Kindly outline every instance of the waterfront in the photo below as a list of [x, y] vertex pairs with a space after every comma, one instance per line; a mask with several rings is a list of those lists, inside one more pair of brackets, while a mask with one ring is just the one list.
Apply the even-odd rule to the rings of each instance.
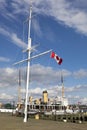
[[87, 128], [87, 122], [84, 122], [80, 124], [78, 123], [63, 122], [48, 120], [43, 120], [39, 119], [41, 120], [31, 119], [29, 118], [27, 123], [25, 123], [23, 122], [23, 118], [21, 117], [12, 116], [11, 114], [6, 114], [0, 113], [0, 129], [3, 130], [38, 130], [36, 129], [41, 130], [54, 130], [52, 129], [59, 130], [57, 129], [62, 130], [66, 129], [69, 130], [86, 130]]

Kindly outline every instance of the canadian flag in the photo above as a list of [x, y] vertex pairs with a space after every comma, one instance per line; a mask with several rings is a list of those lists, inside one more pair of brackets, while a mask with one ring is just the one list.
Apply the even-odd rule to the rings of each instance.
[[62, 59], [62, 58], [59, 57], [55, 52], [51, 52], [51, 57], [52, 59], [53, 57], [60, 66], [63, 60]]

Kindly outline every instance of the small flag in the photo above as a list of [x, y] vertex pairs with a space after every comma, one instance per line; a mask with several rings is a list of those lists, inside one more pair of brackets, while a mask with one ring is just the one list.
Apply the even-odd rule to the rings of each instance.
[[63, 60], [61, 59], [63, 58], [61, 58], [56, 54], [54, 53], [56, 52], [51, 52], [51, 57], [52, 59], [53, 57], [60, 66]]

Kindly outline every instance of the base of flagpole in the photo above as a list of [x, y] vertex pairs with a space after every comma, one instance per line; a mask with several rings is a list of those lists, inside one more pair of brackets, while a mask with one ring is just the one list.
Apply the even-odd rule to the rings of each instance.
[[23, 122], [27, 123], [25, 122], [27, 122], [27, 118], [25, 116]]

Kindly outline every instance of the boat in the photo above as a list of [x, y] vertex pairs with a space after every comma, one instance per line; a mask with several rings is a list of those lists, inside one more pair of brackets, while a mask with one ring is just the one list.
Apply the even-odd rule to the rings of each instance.
[[52, 114], [55, 115], [64, 115], [65, 114], [65, 110], [60, 110], [62, 109], [58, 110], [52, 110]]
[[65, 113], [65, 111], [63, 110], [53, 110], [51, 111], [44, 111], [44, 115], [64, 115]]
[[41, 112], [37, 109], [30, 109], [27, 113], [30, 115], [34, 115], [39, 113]]

